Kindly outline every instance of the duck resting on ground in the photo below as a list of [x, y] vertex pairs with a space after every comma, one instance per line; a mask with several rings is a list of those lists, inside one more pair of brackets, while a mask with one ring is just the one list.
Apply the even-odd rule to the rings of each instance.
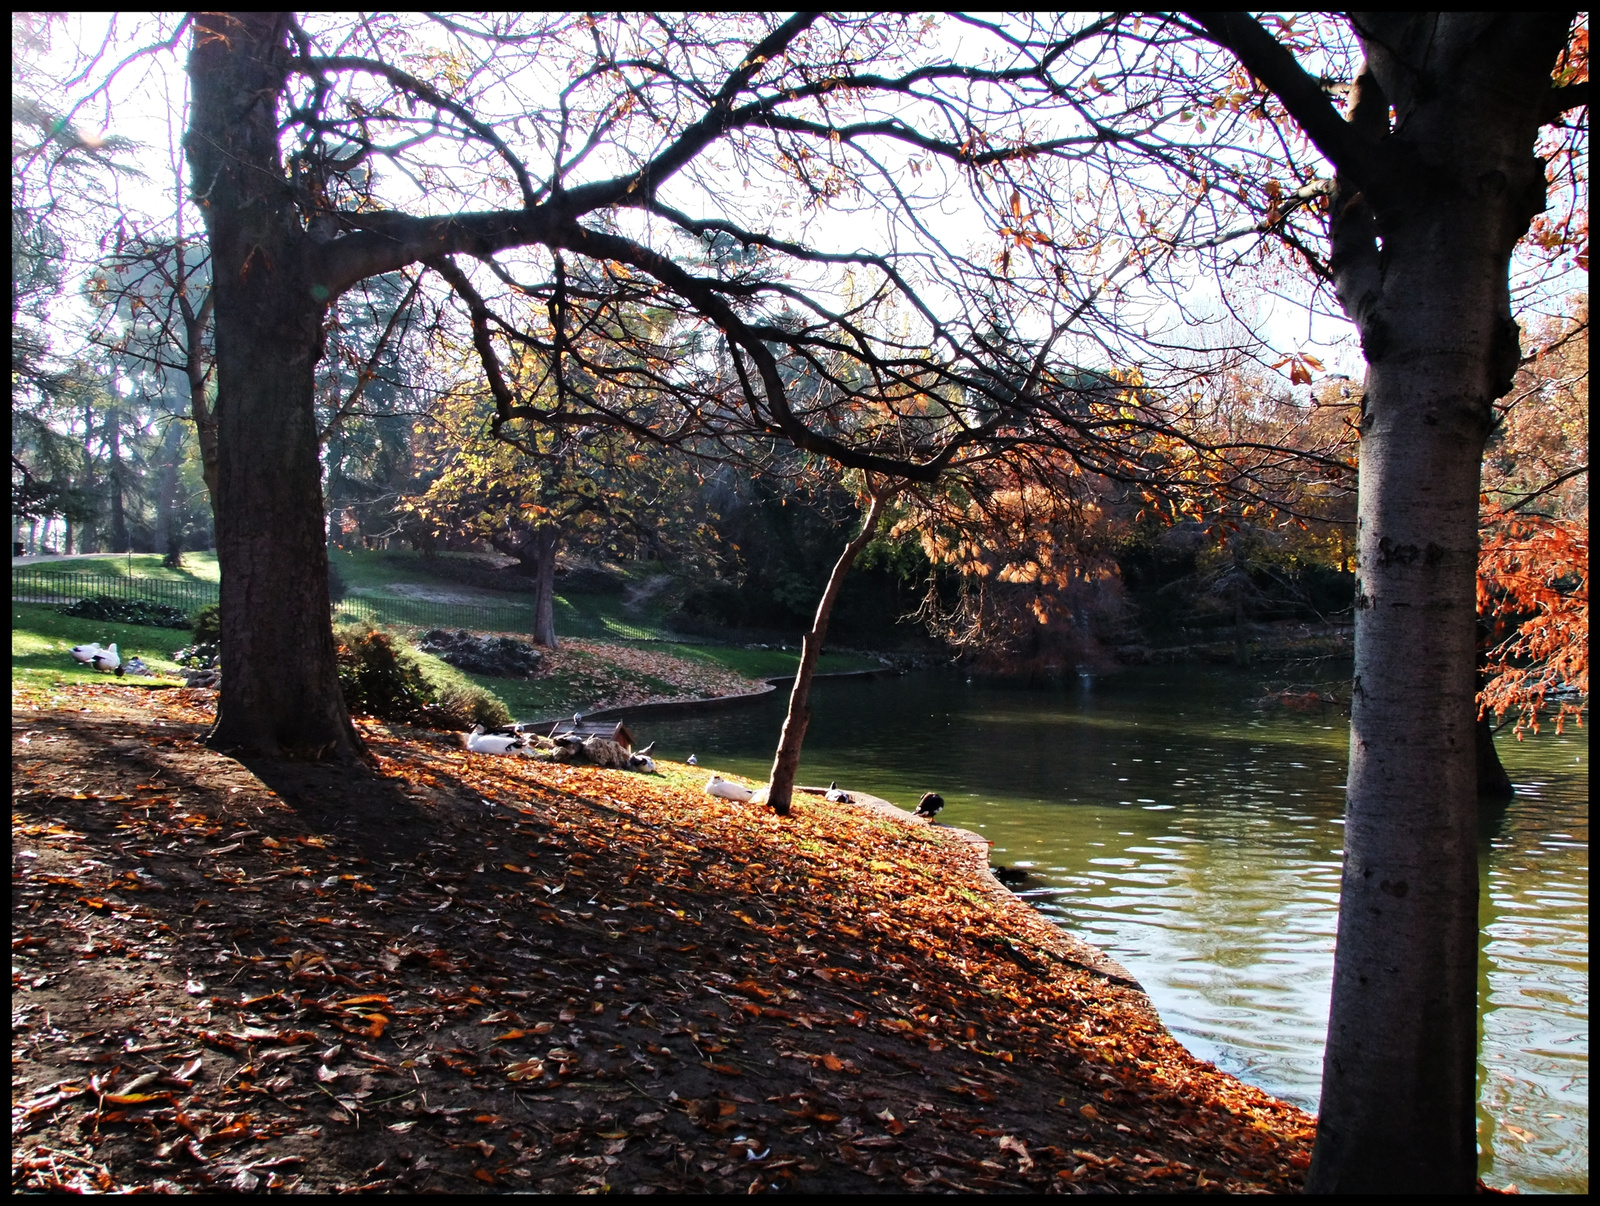
[[704, 788], [705, 793], [714, 797], [745, 802], [751, 801], [754, 795], [752, 790], [742, 785], [722, 778], [713, 771]]
[[831, 802], [848, 804], [854, 802], [851, 795], [838, 788], [836, 781], [830, 783], [828, 790], [824, 794], [824, 798]]
[[943, 797], [935, 793], [930, 792], [923, 795], [915, 811], [914, 815], [932, 820], [943, 808], [945, 804]]
[[627, 763], [627, 769], [646, 774], [654, 774], [658, 772], [655, 762], [648, 755], [654, 747], [655, 741], [643, 749], [635, 753], [630, 753]]
[[492, 734], [487, 733], [481, 724], [474, 727], [471, 732], [460, 735], [463, 746], [469, 751], [474, 752], [494, 754], [506, 754], [522, 748], [524, 741], [520, 735]]

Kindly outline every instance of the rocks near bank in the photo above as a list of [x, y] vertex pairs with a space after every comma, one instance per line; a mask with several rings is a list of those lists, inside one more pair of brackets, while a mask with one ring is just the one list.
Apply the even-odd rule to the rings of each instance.
[[488, 636], [475, 636], [465, 630], [432, 629], [422, 634], [417, 643], [418, 648], [465, 672], [496, 677], [525, 679], [534, 677], [540, 670], [544, 655], [531, 645], [508, 637]]

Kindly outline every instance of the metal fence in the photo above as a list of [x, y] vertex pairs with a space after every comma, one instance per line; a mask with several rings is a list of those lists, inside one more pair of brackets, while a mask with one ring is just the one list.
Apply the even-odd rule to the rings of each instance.
[[218, 602], [218, 587], [212, 583], [133, 576], [115, 576], [33, 567], [13, 568], [12, 599], [13, 603], [68, 603], [79, 599], [106, 596], [123, 601], [136, 600], [176, 607], [191, 613], [204, 606]]
[[[19, 603], [65, 604], [79, 599], [106, 596], [120, 600], [137, 600], [177, 607], [189, 613], [218, 602], [218, 586], [209, 583], [138, 576], [113, 576], [38, 567], [13, 568], [12, 602]], [[480, 632], [531, 633], [533, 618], [532, 606], [494, 603], [476, 604], [348, 596], [334, 606], [334, 620], [342, 622], [363, 622], [404, 627], [465, 629]]]
[[525, 634], [532, 631], [533, 612], [531, 607], [508, 604], [472, 604], [348, 596], [334, 606], [335, 621], [356, 621], [405, 627], [464, 629], [479, 632], [501, 632]]

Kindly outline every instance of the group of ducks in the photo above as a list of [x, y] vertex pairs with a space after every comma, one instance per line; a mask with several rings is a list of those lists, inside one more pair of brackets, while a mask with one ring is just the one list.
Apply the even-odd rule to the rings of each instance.
[[[500, 755], [517, 753], [529, 747], [525, 735], [532, 726], [517, 724], [492, 732], [488, 731], [480, 723], [471, 732], [461, 735], [465, 748], [470, 752]], [[648, 756], [655, 743], [636, 753], [629, 753], [626, 769], [651, 775], [657, 772], [656, 763]]]
[[[501, 755], [515, 753], [527, 747], [525, 733], [529, 727], [519, 723], [490, 733], [480, 724], [462, 738], [465, 748], [471, 752]], [[765, 803], [767, 798], [767, 787], [750, 788], [711, 772], [703, 791], [712, 797], [744, 802]], [[931, 820], [943, 809], [945, 802], [939, 794], [930, 792], [923, 795], [913, 815]], [[648, 773], [656, 773], [656, 765], [648, 755], [655, 746], [653, 742], [644, 749], [629, 756], [628, 769]], [[829, 802], [851, 804], [855, 799], [833, 781], [823, 795]], [[687, 765], [698, 766], [697, 756], [691, 753], [686, 760]]]
[[[746, 802], [765, 803], [767, 788], [751, 789], [721, 777], [713, 772], [705, 785], [704, 792], [714, 797]], [[944, 806], [944, 799], [936, 793], [924, 793], [914, 815], [931, 821]], [[824, 793], [824, 798], [830, 802], [849, 804], [854, 802], [853, 796], [839, 788], [835, 780]], [[691, 766], [697, 764], [694, 756], [690, 755], [688, 761]]]
[[131, 657], [124, 662], [119, 653], [117, 644], [113, 642], [109, 646], [103, 647], [97, 643], [92, 643], [75, 646], [70, 651], [74, 659], [104, 673], [112, 673], [120, 677], [127, 673], [142, 674], [147, 673], [147, 667], [138, 656]]

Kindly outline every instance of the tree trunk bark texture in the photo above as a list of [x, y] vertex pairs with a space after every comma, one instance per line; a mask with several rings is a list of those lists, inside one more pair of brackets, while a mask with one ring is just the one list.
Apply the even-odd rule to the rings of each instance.
[[314, 367], [323, 352], [322, 318], [332, 297], [317, 275], [317, 250], [303, 230], [292, 206], [279, 150], [276, 106], [288, 57], [286, 17], [281, 13], [197, 14], [189, 69], [193, 87], [192, 120], [187, 139], [195, 194], [205, 213], [213, 258], [215, 343], [218, 373], [216, 518], [223, 642], [218, 720], [209, 740], [217, 748], [272, 756], [355, 757], [363, 752], [340, 693], [331, 628], [318, 439], [313, 407]]
[[1479, 466], [1496, 399], [1509, 388], [1520, 351], [1507, 293], [1510, 252], [1544, 201], [1544, 166], [1533, 154], [1540, 105], [1566, 29], [1563, 18], [1478, 13], [1359, 15], [1367, 61], [1350, 119], [1359, 127], [1379, 123], [1390, 169], [1374, 180], [1341, 180], [1334, 201], [1333, 260], [1341, 301], [1360, 330], [1368, 367], [1360, 429], [1355, 654], [1341, 903], [1318, 1132], [1307, 1192], [1471, 1193], [1475, 1180], [1478, 913], [1475, 649]]
[[552, 650], [558, 648], [554, 620], [554, 581], [557, 551], [560, 544], [560, 530], [552, 526], [537, 530], [532, 541], [535, 560], [534, 589], [534, 642]]
[[810, 720], [809, 693], [833, 608], [851, 565], [875, 533], [885, 500], [883, 495], [874, 494], [860, 532], [845, 548], [829, 577], [811, 628], [804, 636], [801, 656], [777, 750], [769, 779], [768, 805], [779, 816], [788, 816], [804, 738]]
[[558, 648], [554, 622], [554, 579], [558, 553], [562, 538], [561, 526], [549, 523], [530, 530], [520, 529], [514, 534], [491, 537], [490, 542], [498, 551], [518, 559], [523, 574], [531, 579], [532, 604], [534, 613], [533, 634], [535, 643], [553, 650]]

